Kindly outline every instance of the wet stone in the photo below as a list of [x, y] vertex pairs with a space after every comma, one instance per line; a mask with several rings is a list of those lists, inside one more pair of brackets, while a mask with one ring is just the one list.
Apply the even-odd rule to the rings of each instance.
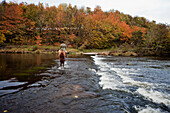
[[53, 74], [49, 73], [41, 73], [40, 76], [51, 76]]
[[[103, 89], [99, 84], [101, 75], [96, 74], [97, 70], [96, 66], [90, 56], [86, 58], [68, 58], [66, 66], [70, 68], [59, 69], [56, 61], [55, 66], [48, 69], [44, 72], [37, 75], [40, 76], [45, 76], [40, 80], [33, 83], [26, 88], [18, 91], [18, 92], [13, 93], [0, 97], [0, 113], [5, 109], [12, 113], [137, 113], [134, 108], [135, 105], [145, 106], [145, 103], [149, 103], [150, 106], [156, 104], [147, 100], [145, 100], [141, 95], [140, 97], [128, 92], [109, 89]], [[139, 75], [140, 78], [143, 78], [145, 76]], [[127, 63], [124, 66], [129, 66]], [[110, 73], [115, 75], [116, 73]], [[126, 87], [130, 89], [132, 87]], [[133, 90], [136, 90], [133, 86]]]

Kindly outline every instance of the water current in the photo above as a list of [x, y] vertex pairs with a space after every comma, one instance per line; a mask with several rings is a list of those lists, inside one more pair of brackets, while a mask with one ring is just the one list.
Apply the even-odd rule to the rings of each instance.
[[29, 112], [44, 113], [170, 113], [170, 58], [150, 57], [124, 57], [102, 56], [94, 55], [96, 56], [70, 56], [66, 59], [65, 68], [59, 67], [59, 61], [56, 55], [30, 55], [4, 54], [0, 54], [0, 112], [25, 113]]
[[[156, 113], [166, 112], [167, 111], [163, 109], [166, 108], [170, 108], [170, 62], [167, 58], [145, 57], [138, 58], [134, 57], [110, 57], [96, 56], [92, 56], [96, 65], [98, 65], [98, 67], [97, 74], [101, 75], [99, 84], [100, 84], [103, 89], [113, 89], [111, 90], [126, 92], [135, 96], [134, 99], [140, 98], [139, 99], [139, 103], [133, 105], [134, 108], [141, 113], [146, 113], [144, 112], [151, 113], [149, 112]], [[145, 106], [141, 105], [142, 101], [145, 101]]]

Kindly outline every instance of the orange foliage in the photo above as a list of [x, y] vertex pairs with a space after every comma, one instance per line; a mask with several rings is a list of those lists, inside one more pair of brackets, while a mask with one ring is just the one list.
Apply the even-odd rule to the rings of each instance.
[[116, 25], [120, 22], [120, 18], [118, 14], [116, 13], [111, 12], [108, 16], [106, 20], [106, 21], [112, 25]]
[[92, 15], [93, 20], [96, 21], [102, 21], [103, 22], [106, 18], [107, 17], [106, 14], [105, 14], [101, 11], [97, 12], [96, 13]]
[[60, 46], [60, 44], [61, 43], [57, 42], [53, 44], [56, 46]]
[[128, 40], [132, 35], [133, 31], [129, 25], [124, 22], [121, 22], [116, 25], [119, 27], [119, 31], [123, 32], [122, 33], [120, 40], [124, 41], [128, 41]]
[[[55, 6], [43, 8], [45, 7], [41, 3], [37, 6], [35, 6], [34, 10], [31, 10], [34, 5], [30, 6], [30, 11], [27, 5], [22, 4], [18, 4], [12, 3], [14, 4], [9, 4], [3, 8], [4, 12], [0, 14], [1, 18], [0, 23], [1, 21], [0, 32], [4, 34], [15, 37], [20, 37], [18, 36], [24, 37], [24, 35], [27, 37], [31, 37], [31, 40], [28, 38], [30, 44], [32, 40], [36, 42], [36, 44], [41, 45], [42, 43], [59, 45], [58, 41], [59, 42], [64, 41], [68, 41], [72, 46], [76, 45], [81, 46], [85, 40], [90, 41], [85, 45], [98, 48], [104, 48], [111, 47], [114, 41], [118, 41], [120, 40], [124, 42], [129, 42], [134, 39], [138, 38], [143, 39], [146, 32], [146, 28], [135, 26], [126, 20], [124, 16], [123, 18], [119, 11], [113, 12], [106, 12], [102, 11], [101, 7], [97, 6], [93, 11], [88, 10], [88, 12], [81, 9], [77, 9], [76, 7], [72, 8], [72, 6], [67, 7], [67, 5], [63, 4], [60, 5], [56, 8]], [[36, 40], [32, 39], [37, 33], [41, 36], [35, 36]], [[78, 37], [75, 35], [78, 35], [79, 39], [75, 39]], [[33, 16], [32, 13], [36, 13]]]
[[41, 46], [42, 44], [41, 45], [42, 41], [42, 38], [39, 36], [34, 37], [37, 39], [36, 42], [36, 44]]
[[6, 6], [6, 8], [5, 8], [2, 16], [1, 27], [0, 31], [3, 33], [7, 33], [11, 32], [11, 33], [15, 32], [19, 32], [20, 31], [16, 28], [18, 28], [20, 24], [24, 23], [25, 20], [23, 16], [22, 17], [23, 11], [21, 5], [13, 4], [11, 5]]
[[133, 33], [135, 31], [141, 31], [144, 35], [146, 32], [146, 28], [144, 28], [136, 26], [132, 26]]
[[72, 48], [73, 46], [72, 45], [68, 45], [68, 48]]
[[70, 39], [76, 39], [78, 37], [74, 36], [76, 35], [72, 33], [70, 36]]

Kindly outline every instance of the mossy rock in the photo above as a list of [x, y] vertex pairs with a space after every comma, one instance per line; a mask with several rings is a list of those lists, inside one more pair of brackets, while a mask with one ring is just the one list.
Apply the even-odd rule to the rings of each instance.
[[31, 48], [29, 48], [28, 51], [33, 51], [33, 49]]
[[46, 69], [46, 67], [35, 67], [31, 68], [28, 68], [30, 69], [23, 71], [26, 73], [32, 73], [36, 72], [40, 70]]
[[46, 67], [34, 67], [31, 69], [35, 70], [39, 70], [46, 69]]
[[29, 73], [31, 73], [35, 72], [35, 70], [29, 69], [23, 72]]
[[34, 53], [38, 54], [42, 53], [41, 52], [39, 49], [34, 52]]
[[15, 73], [12, 75], [19, 76], [29, 76], [29, 73]]

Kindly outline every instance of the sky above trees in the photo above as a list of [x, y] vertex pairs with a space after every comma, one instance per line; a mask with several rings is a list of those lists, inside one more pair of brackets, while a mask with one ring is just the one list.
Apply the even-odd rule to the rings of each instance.
[[10, 1], [19, 3], [24, 2], [37, 4], [40, 2], [44, 4], [45, 6], [46, 2], [49, 6], [54, 6], [55, 4], [56, 8], [59, 4], [63, 3], [67, 3], [67, 4], [71, 3], [72, 5], [76, 5], [79, 7], [77, 8], [84, 7], [89, 7], [93, 10], [97, 5], [101, 6], [102, 10], [104, 11], [108, 11], [112, 9], [117, 10], [126, 14], [131, 14], [129, 15], [135, 16], [144, 17], [150, 20], [150, 21], [154, 20], [158, 23], [170, 24], [170, 12], [169, 14], [170, 8], [170, 0], [5, 0], [8, 2]]

